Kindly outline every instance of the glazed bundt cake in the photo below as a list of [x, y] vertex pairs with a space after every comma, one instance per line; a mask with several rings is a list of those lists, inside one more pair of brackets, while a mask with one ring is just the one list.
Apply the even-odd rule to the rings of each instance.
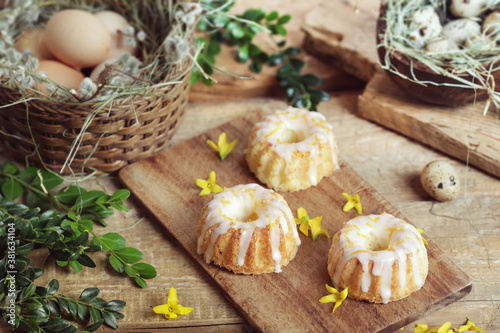
[[201, 218], [197, 234], [198, 240], [197, 247], [198, 253], [203, 255], [207, 263], [211, 262], [236, 273], [249, 274], [256, 274], [281, 271], [281, 267], [286, 265], [295, 257], [300, 241], [292, 212], [282, 196], [257, 184], [235, 186], [215, 195], [211, 201], [202, 209]]
[[419, 232], [411, 225], [389, 214], [360, 216], [347, 222], [334, 236], [328, 258], [328, 271], [335, 288], [342, 290], [348, 287], [348, 296], [355, 299], [364, 300], [377, 303], [386, 303], [403, 298], [420, 289], [424, 284], [428, 271], [428, 261], [426, 248]]
[[337, 149], [331, 125], [327, 123], [325, 118], [321, 113], [291, 107], [283, 111], [277, 111], [274, 115], [267, 116], [253, 127], [252, 132], [246, 152], [246, 157], [249, 168], [262, 183], [275, 190], [284, 191], [298, 191], [318, 184], [321, 179], [331, 174], [334, 169], [338, 168]]

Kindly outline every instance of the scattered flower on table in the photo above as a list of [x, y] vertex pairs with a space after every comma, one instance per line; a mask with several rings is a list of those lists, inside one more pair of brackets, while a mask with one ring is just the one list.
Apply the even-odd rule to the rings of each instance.
[[318, 301], [321, 303], [325, 303], [334, 302], [335, 304], [332, 313], [336, 310], [336, 308], [340, 306], [347, 296], [348, 292], [348, 288], [345, 289], [341, 292], [340, 292], [334, 288], [329, 286], [327, 283], [326, 285], [327, 290], [332, 294], [323, 297]]
[[355, 208], [359, 215], [360, 214], [362, 213], [362, 207], [359, 194], [355, 194], [355, 195], [351, 197], [350, 195], [346, 193], [342, 193], [342, 195], [349, 201], [344, 205], [343, 210], [345, 212], [346, 212], [353, 208]]
[[218, 141], [218, 145], [216, 145], [213, 141], [209, 140], [207, 140], [207, 144], [211, 147], [216, 151], [219, 152], [220, 159], [223, 161], [232, 150], [238, 141], [238, 139], [233, 140], [229, 145], [227, 142], [227, 134], [223, 131], [219, 136]]
[[[424, 243], [425, 246], [429, 245], [428, 244], [428, 242], [423, 236], [422, 239]], [[416, 228], [419, 233], [422, 234], [423, 234], [424, 230], [419, 228]]]
[[206, 180], [200, 179], [196, 179], [196, 185], [203, 189], [202, 190], [199, 195], [199, 196], [203, 196], [207, 195], [211, 193], [219, 193], [223, 191], [223, 188], [216, 184], [216, 175], [215, 171], [212, 171], [209, 176], [210, 177]]
[[451, 322], [447, 322], [442, 325], [438, 328], [431, 328], [426, 324], [416, 324], [415, 327], [414, 333], [433, 333], [435, 332], [440, 333], [444, 333], [465, 332], [470, 331], [485, 332], [485, 331], [476, 326], [474, 322], [468, 317], [466, 324], [461, 326], [457, 329], [451, 327]]
[[321, 228], [321, 224], [322, 216], [317, 217], [310, 219], [306, 210], [301, 206], [297, 211], [298, 216], [295, 220], [296, 224], [300, 225], [299, 230], [308, 237], [309, 226], [311, 229], [311, 238], [315, 241], [321, 233], [325, 234], [329, 239], [329, 235], [327, 231]]
[[191, 312], [194, 309], [189, 307], [184, 307], [178, 304], [177, 291], [172, 287], [169, 292], [167, 304], [157, 306], [153, 308], [153, 311], [158, 314], [164, 314], [167, 319], [175, 319], [179, 315], [185, 315]]

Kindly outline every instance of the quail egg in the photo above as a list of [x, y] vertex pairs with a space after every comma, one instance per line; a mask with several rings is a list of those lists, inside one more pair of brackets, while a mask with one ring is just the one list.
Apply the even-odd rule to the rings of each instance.
[[488, 0], [451, 0], [449, 8], [452, 15], [456, 17], [466, 18], [475, 17], [479, 15], [484, 11], [488, 9]]
[[430, 196], [439, 201], [449, 201], [454, 199], [459, 192], [460, 186], [456, 171], [451, 164], [445, 161], [433, 161], [426, 165], [421, 174], [421, 183], [424, 189]]
[[475, 35], [480, 34], [481, 30], [481, 26], [476, 21], [469, 19], [458, 19], [448, 22], [443, 28], [443, 35], [454, 42], [459, 45], [464, 43], [467, 39]]
[[412, 18], [410, 25], [410, 40], [412, 41], [413, 47], [420, 49], [424, 47], [426, 43], [430, 38], [438, 36], [441, 32], [443, 27], [442, 26], [438, 15], [435, 10], [432, 6], [424, 6], [413, 13]]

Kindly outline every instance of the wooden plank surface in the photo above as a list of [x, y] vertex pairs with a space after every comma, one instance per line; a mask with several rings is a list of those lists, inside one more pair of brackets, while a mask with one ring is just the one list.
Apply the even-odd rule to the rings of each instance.
[[302, 27], [305, 33], [304, 47], [311, 53], [326, 61], [332, 63], [363, 81], [367, 83], [375, 73], [378, 67], [378, 57], [376, 47], [376, 23], [381, 0], [333, 0], [325, 1], [311, 9], [306, 16]]
[[500, 178], [500, 122], [497, 114], [493, 108], [484, 116], [483, 112], [485, 103], [470, 104], [465, 106], [456, 108], [435, 106], [413, 99], [395, 85], [384, 72], [379, 72], [370, 82], [361, 96], [359, 102], [359, 115], [428, 145], [458, 159], [469, 163]]
[[[358, 92], [334, 93], [330, 101], [320, 104], [319, 109], [333, 125], [342, 157], [362, 178], [366, 180], [408, 219], [424, 229], [428, 238], [434, 241], [473, 280], [473, 288], [470, 294], [440, 310], [428, 314], [405, 326], [403, 333], [413, 332], [415, 322], [437, 327], [450, 320], [455, 328], [465, 323], [467, 315], [488, 332], [500, 333], [500, 244], [498, 240], [500, 236], [500, 181], [474, 167], [465, 168], [465, 164], [438, 151], [357, 116]], [[119, 320], [120, 332], [245, 332], [252, 331], [247, 323], [224, 297], [215, 283], [202, 272], [184, 249], [165, 233], [163, 227], [132, 197], [126, 203], [129, 213], [120, 212], [108, 219], [108, 228], [96, 227], [95, 232], [100, 235], [117, 231], [126, 238], [128, 244], [144, 252], [144, 261], [152, 264], [158, 269], [158, 277], [148, 281], [148, 288], [140, 289], [126, 277], [120, 276], [110, 267], [105, 254], [97, 253], [92, 255], [98, 266], [94, 269], [85, 268], [79, 274], [66, 267], [59, 267], [52, 259], [46, 260], [46, 250], [38, 250], [30, 255], [33, 265], [43, 265], [46, 273], [37, 281], [37, 285], [45, 285], [53, 278], [60, 280], [60, 291], [77, 298], [83, 288], [100, 287], [102, 299], [123, 299], [128, 303], [124, 310], [125, 318]], [[282, 100], [264, 99], [250, 99], [240, 101], [222, 102], [190, 103], [185, 116], [171, 142], [173, 146], [231, 120], [256, 112], [269, 113], [286, 106]], [[427, 163], [438, 159], [448, 161], [455, 167], [461, 181], [461, 191], [454, 201], [440, 203], [433, 201], [422, 189], [419, 182], [420, 172]], [[151, 311], [154, 306], [165, 303], [170, 286], [177, 288], [180, 304], [195, 308], [191, 314], [169, 321]], [[80, 183], [87, 190], [102, 190], [110, 194], [123, 186], [113, 175], [103, 175]], [[0, 161], [10, 158], [0, 149]], [[141, 218], [140, 225], [129, 228]], [[106, 327], [102, 332], [115, 332]], [[68, 179], [68, 184], [73, 184], [73, 180]]]
[[[244, 152], [255, 117], [251, 120], [238, 119], [211, 130], [154, 156], [123, 168], [118, 176], [145, 207], [167, 230], [199, 265], [217, 284], [221, 290], [254, 329], [265, 332], [294, 331], [335, 331], [344, 332], [353, 330], [391, 332], [413, 321], [422, 315], [440, 308], [466, 295], [471, 289], [471, 280], [431, 241], [429, 245], [429, 275], [426, 283], [421, 290], [402, 300], [383, 305], [357, 301], [349, 299], [331, 316], [331, 307], [317, 301], [326, 294], [324, 285], [331, 282], [326, 270], [326, 260], [331, 241], [321, 237], [315, 242], [301, 235], [302, 244], [296, 257], [280, 274], [273, 273], [256, 276], [237, 275], [213, 265], [208, 265], [196, 251], [196, 234], [201, 209], [211, 197], [198, 197], [199, 189], [194, 183], [194, 178], [205, 178], [212, 170], [216, 170], [218, 184], [228, 187], [257, 181], [247, 168]], [[344, 213], [342, 192], [359, 193], [362, 199], [365, 214], [387, 212], [402, 217], [401, 213], [396, 210], [346, 163], [341, 163], [341, 168], [312, 188], [294, 193], [282, 193], [294, 212], [300, 207], [306, 207], [311, 216], [323, 215], [322, 226], [332, 235], [341, 228], [342, 223], [356, 216], [355, 212]], [[226, 132], [230, 139], [238, 138], [239, 142], [230, 157], [221, 162], [218, 157], [206, 144], [207, 139], [215, 140], [221, 132]]]

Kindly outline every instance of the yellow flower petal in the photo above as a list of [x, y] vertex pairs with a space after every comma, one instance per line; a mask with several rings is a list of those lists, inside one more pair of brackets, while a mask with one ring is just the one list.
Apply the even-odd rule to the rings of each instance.
[[173, 312], [168, 312], [170, 313], [166, 313], [165, 316], [168, 319], [175, 319], [177, 318], [177, 314]]
[[356, 194], [352, 197], [346, 193], [342, 193], [342, 195], [349, 201], [344, 205], [343, 210], [344, 212], [348, 211], [353, 208], [355, 208], [359, 215], [360, 214], [362, 213], [362, 207], [359, 194]]
[[437, 331], [439, 333], [446, 333], [449, 331], [447, 330], [451, 328], [451, 322], [447, 322], [442, 325], [441, 325]]
[[177, 294], [176, 290], [172, 287], [169, 291], [168, 298], [168, 304], [170, 307], [174, 307], [178, 302]]
[[203, 188], [207, 187], [208, 183], [206, 180], [200, 179], [196, 179], [195, 181], [197, 185], [198, 186], [202, 188]]
[[222, 132], [219, 136], [218, 140], [218, 144], [219, 148], [220, 149], [226, 146], [227, 144], [227, 134], [224, 132]]
[[316, 240], [321, 233], [323, 233], [329, 238], [328, 232], [326, 230], [322, 229], [321, 228], [320, 224], [322, 219], [322, 215], [311, 220], [309, 220], [309, 224], [311, 227], [312, 240]]
[[213, 184], [212, 188], [212, 192], [215, 193], [219, 193], [223, 191], [223, 188], [216, 184]]
[[216, 176], [215, 171], [212, 171], [209, 175], [209, 177], [207, 181], [208, 183], [213, 184], [214, 184], [216, 180]]
[[429, 328], [427, 324], [416, 324], [414, 333], [425, 333], [427, 332]]
[[339, 291], [337, 290], [333, 287], [331, 287], [327, 284], [326, 283], [326, 288], [330, 293], [335, 294], [339, 294]]
[[298, 219], [300, 219], [300, 220], [304, 217], [305, 217], [309, 218], [308, 217], [307, 211], [302, 207], [300, 207], [297, 211], [298, 215]]
[[306, 222], [302, 222], [300, 225], [299, 230], [306, 236], [308, 236], [309, 225], [306, 220]]
[[169, 308], [168, 304], [163, 304], [165, 305], [160, 305], [153, 308], [153, 311], [158, 314], [165, 314], [169, 312]]
[[324, 297], [320, 298], [319, 302], [322, 303], [336, 302], [338, 297], [335, 295], [328, 295], [326, 296], [322, 296]]
[[207, 144], [216, 151], [219, 152], [219, 148], [217, 146], [213, 141], [209, 140], [207, 140]]
[[348, 202], [344, 205], [343, 210], [344, 212], [348, 211], [353, 208], [354, 208], [354, 207], [353, 203], [349, 201], [350, 202]]
[[178, 314], [179, 315], [185, 315], [193, 311], [193, 308], [188, 307], [184, 307], [180, 305], [176, 305], [174, 308], [174, 313]]

